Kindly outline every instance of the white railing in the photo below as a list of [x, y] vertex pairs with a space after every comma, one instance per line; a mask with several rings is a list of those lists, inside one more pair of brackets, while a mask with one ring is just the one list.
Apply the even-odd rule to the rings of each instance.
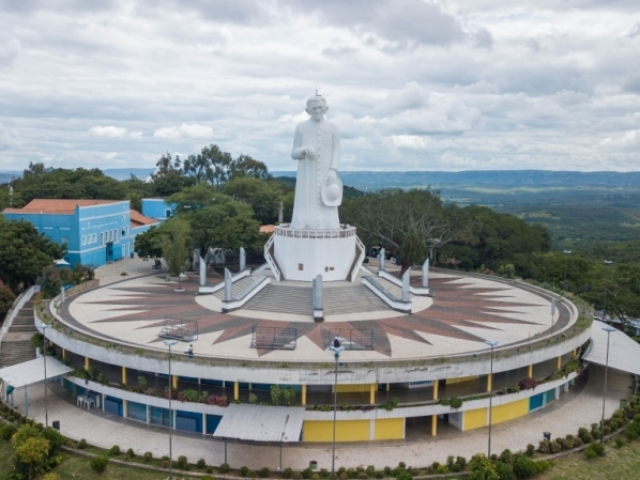
[[356, 253], [356, 260], [351, 270], [350, 275], [350, 279], [353, 283], [356, 279], [360, 270], [360, 267], [363, 263], [366, 253], [366, 247], [356, 235], [356, 251], [360, 253]]
[[350, 237], [356, 235], [356, 227], [344, 225], [339, 229], [327, 230], [322, 230], [300, 229], [291, 228], [290, 224], [282, 224], [275, 227], [275, 235], [293, 238], [325, 239]]
[[276, 281], [281, 281], [281, 274], [279, 269], [274, 259], [271, 255], [270, 251], [274, 243], [274, 236], [272, 235], [267, 242], [264, 247], [264, 255], [265, 259], [269, 265]]

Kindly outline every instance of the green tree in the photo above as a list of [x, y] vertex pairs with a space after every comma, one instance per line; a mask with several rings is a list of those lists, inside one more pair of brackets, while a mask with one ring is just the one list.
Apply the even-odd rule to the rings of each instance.
[[156, 226], [151, 226], [148, 230], [136, 236], [134, 243], [134, 251], [137, 253], [139, 257], [146, 258], [151, 257], [153, 258], [162, 256], [162, 239], [159, 230]]
[[203, 255], [208, 247], [222, 247], [216, 243], [218, 239], [215, 233], [216, 229], [221, 225], [224, 219], [228, 217], [232, 218], [242, 216], [250, 218], [254, 215], [250, 206], [235, 200], [228, 196], [218, 192], [216, 187], [205, 183], [201, 183], [184, 189], [168, 198], [168, 202], [176, 205], [176, 215], [189, 223], [192, 242], [193, 247], [199, 249]]
[[31, 223], [23, 220], [17, 221], [8, 221], [4, 216], [0, 216], [0, 278], [15, 294], [34, 284], [44, 267], [52, 264], [55, 259], [62, 258], [65, 248], [57, 244], [38, 232]]
[[462, 234], [461, 211], [455, 206], [443, 206], [440, 198], [429, 189], [413, 189], [409, 190], [389, 189], [346, 201], [340, 211], [342, 220], [358, 226], [360, 234], [364, 233], [369, 244], [380, 242], [384, 246], [392, 251], [400, 258], [403, 271], [415, 263], [423, 262], [431, 250], [440, 248]]
[[50, 447], [49, 441], [44, 438], [38, 437], [30, 437], [20, 444], [16, 444], [14, 455], [14, 467], [16, 471], [25, 476], [24, 478], [31, 479], [46, 471], [48, 464], [48, 459]]
[[254, 159], [247, 155], [241, 155], [229, 164], [229, 180], [245, 177], [249, 177], [261, 180], [268, 180], [272, 176], [268, 173], [268, 169], [265, 163]]
[[162, 239], [162, 257], [166, 260], [169, 270], [172, 275], [178, 275], [183, 272], [184, 265], [189, 256], [190, 247], [189, 245], [190, 241], [189, 237], [190, 227], [189, 223], [180, 217], [175, 217], [162, 224], [160, 228]]
[[260, 223], [246, 215], [232, 217], [226, 217], [214, 232], [213, 237], [214, 244], [220, 247], [236, 251], [241, 247], [253, 251], [261, 251], [269, 237], [261, 234], [260, 233]]
[[155, 195], [163, 197], [171, 195], [181, 191], [184, 188], [194, 184], [194, 179], [183, 175], [182, 160], [178, 157], [173, 158], [171, 154], [167, 153], [166, 155], [162, 155], [156, 164], [157, 170], [151, 175], [151, 179]]
[[278, 218], [280, 203], [284, 201], [285, 195], [285, 189], [284, 185], [276, 181], [265, 181], [249, 176], [241, 176], [239, 177], [232, 177], [223, 187], [222, 192], [236, 200], [246, 203], [251, 207], [255, 215], [256, 220], [261, 224], [271, 224], [276, 222]]
[[207, 162], [211, 171], [211, 174], [208, 180], [215, 185], [217, 189], [220, 189], [223, 184], [227, 181], [229, 174], [229, 168], [232, 161], [231, 153], [226, 152], [222, 152], [218, 146], [214, 144], [212, 144], [207, 147], [203, 147], [200, 154], [203, 158], [202, 162]]
[[16, 296], [8, 286], [4, 285], [1, 279], [0, 282], [0, 324], [3, 322], [6, 315], [15, 300]]

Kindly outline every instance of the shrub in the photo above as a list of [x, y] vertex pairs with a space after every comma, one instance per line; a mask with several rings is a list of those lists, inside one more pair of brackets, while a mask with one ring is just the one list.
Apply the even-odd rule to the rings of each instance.
[[585, 450], [585, 454], [587, 454], [586, 452], [589, 450], [595, 453], [595, 456], [604, 456], [605, 454], [605, 449], [603, 444], [599, 443], [595, 442], [597, 443], [593, 443], [590, 445]]
[[535, 450], [535, 446], [532, 444], [528, 444], [526, 448], [526, 455], [530, 456], [530, 457], [534, 456]]
[[369, 477], [365, 471], [362, 471], [357, 473], [357, 479], [361, 480], [365, 480], [369, 478]]
[[86, 449], [88, 445], [86, 439], [82, 438], [78, 443], [77, 448], [80, 449]]
[[581, 438], [579, 437], [577, 437], [573, 439], [574, 444], [574, 448], [576, 448], [582, 446], [583, 442]]
[[374, 466], [372, 465], [368, 465], [365, 471], [369, 477], [373, 477], [375, 474], [376, 470]]
[[551, 442], [550, 450], [551, 448], [551, 453], [557, 453], [561, 451], [562, 449], [561, 445], [556, 441], [552, 441], [554, 442]]
[[505, 449], [500, 455], [499, 460], [504, 463], [511, 463], [512, 459], [512, 453], [509, 449]]
[[160, 465], [161, 468], [168, 469], [170, 465], [169, 460], [161, 460]]
[[178, 458], [177, 463], [178, 467], [183, 470], [185, 470], [187, 467], [188, 461], [186, 456], [182, 455], [181, 454]]
[[17, 429], [12, 425], [5, 425], [1, 427], [0, 432], [0, 437], [6, 441], [10, 440], [17, 431]]
[[455, 409], [457, 409], [461, 407], [463, 403], [463, 400], [456, 397], [454, 397], [450, 399], [450, 406]]
[[[342, 472], [339, 476], [340, 480], [348, 480], [349, 478], [346, 472]], [[302, 476], [299, 477], [302, 478]], [[300, 472], [295, 472], [298, 473]]]
[[196, 464], [197, 468], [202, 469], [204, 469], [206, 466], [206, 461], [202, 458], [198, 460]]
[[120, 455], [121, 451], [120, 447], [117, 445], [113, 445], [108, 452], [110, 456], [115, 456]]
[[530, 389], [534, 389], [537, 387], [538, 383], [535, 379], [530, 377], [525, 378], [519, 382], [518, 386], [519, 386], [521, 390]]
[[153, 457], [153, 453], [149, 451], [148, 451], [144, 453], [143, 458], [144, 461], [147, 462], [151, 461]]
[[20, 441], [20, 444], [16, 439], [16, 446], [14, 451], [13, 462], [16, 473], [18, 474], [17, 478], [33, 478], [46, 470], [50, 446], [47, 439], [36, 436], [29, 436]]
[[304, 479], [311, 479], [312, 475], [313, 475], [313, 471], [308, 467], [302, 471], [302, 475]]
[[374, 476], [375, 476], [376, 479], [380, 479], [384, 478], [385, 475], [383, 471], [376, 471]]
[[49, 472], [42, 477], [42, 480], [59, 480], [60, 477], [59, 477], [57, 473], [51, 472]]
[[596, 457], [597, 455], [595, 451], [589, 447], [584, 450], [584, 454], [586, 458], [590, 460]]
[[90, 461], [90, 465], [91, 469], [99, 473], [101, 473], [105, 471], [107, 467], [109, 460], [107, 456], [103, 455], [95, 455]]
[[625, 445], [625, 443], [624, 439], [618, 436], [618, 437], [615, 438], [615, 444], [616, 448], [620, 448]]
[[[222, 463], [219, 468], [219, 472], [225, 474], [229, 472], [230, 471], [230, 467], [228, 463]], [[290, 468], [289, 470], [291, 470]]]
[[132, 448], [129, 448], [126, 452], [126, 457], [131, 458], [135, 457], [135, 453]]
[[247, 473], [247, 478], [254, 479], [256, 478], [256, 474], [255, 471], [251, 470], [250, 469]]
[[538, 473], [536, 462], [525, 456], [520, 454], [518, 454], [513, 456], [513, 471], [515, 475], [519, 478], [529, 478], [533, 476]]
[[265, 478], [269, 477], [270, 473], [271, 473], [269, 468], [267, 467], [262, 467], [259, 471], [258, 473], [259, 477], [264, 478]]
[[634, 421], [626, 428], [624, 433], [626, 437], [630, 440], [632, 440], [639, 437], [640, 435], [640, 422]]
[[583, 443], [589, 443], [593, 442], [594, 438], [593, 437], [590, 433], [586, 433], [582, 438]]
[[542, 453], [550, 453], [551, 451], [551, 442], [548, 440], [543, 440], [539, 442], [539, 445], [538, 450]]
[[396, 480], [413, 480], [413, 478], [412, 474], [407, 471], [403, 470], [403, 471], [399, 473], [399, 474], [396, 478]]
[[249, 470], [249, 468], [245, 466], [241, 466], [239, 470], [240, 475], [244, 477], [246, 477]]
[[[513, 470], [513, 466], [509, 463], [505, 463], [500, 461], [494, 464], [495, 472], [498, 476], [499, 480], [515, 480], [516, 477]], [[491, 477], [484, 477], [487, 478], [493, 478]]]

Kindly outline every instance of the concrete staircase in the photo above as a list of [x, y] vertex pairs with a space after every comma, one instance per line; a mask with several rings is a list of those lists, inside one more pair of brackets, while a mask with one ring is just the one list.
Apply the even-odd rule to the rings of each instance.
[[376, 277], [375, 279], [378, 284], [386, 290], [397, 299], [402, 299], [402, 288], [394, 283], [388, 280], [381, 277]]
[[[254, 277], [249, 276], [232, 283], [232, 298], [235, 298], [256, 280]], [[223, 287], [222, 289], [212, 294], [223, 301], [225, 297], [225, 291]]]
[[[296, 287], [271, 284], [249, 301], [243, 308], [250, 310], [302, 315], [311, 317], [313, 313], [312, 296], [312, 287]], [[389, 307], [374, 294], [361, 285], [350, 285], [323, 289], [324, 315], [334, 315], [387, 310]]]
[[36, 358], [35, 351], [31, 344], [31, 339], [34, 334], [39, 332], [34, 325], [33, 302], [28, 302], [17, 314], [11, 326], [2, 340], [2, 344], [0, 348], [0, 367], [5, 367], [13, 365]]

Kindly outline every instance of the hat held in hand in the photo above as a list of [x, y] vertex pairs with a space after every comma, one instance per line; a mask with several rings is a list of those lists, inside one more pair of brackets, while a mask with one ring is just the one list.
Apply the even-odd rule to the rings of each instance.
[[321, 197], [324, 204], [331, 207], [338, 206], [341, 204], [343, 193], [343, 185], [338, 177], [329, 177], [321, 184]]

